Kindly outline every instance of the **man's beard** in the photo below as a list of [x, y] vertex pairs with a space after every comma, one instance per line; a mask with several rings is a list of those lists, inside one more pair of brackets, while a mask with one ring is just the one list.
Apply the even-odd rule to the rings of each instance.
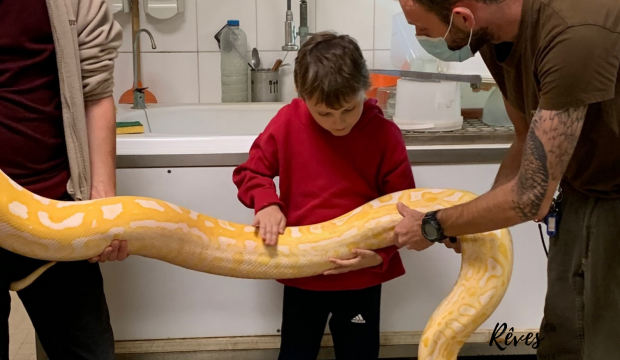
[[[448, 36], [449, 42], [447, 42], [449, 49], [455, 51], [467, 46], [469, 41], [470, 31], [463, 30], [453, 25]], [[484, 46], [488, 43], [492, 42], [494, 36], [491, 32], [488, 27], [483, 27], [473, 33], [470, 44], [470, 48], [473, 54], [475, 54]]]

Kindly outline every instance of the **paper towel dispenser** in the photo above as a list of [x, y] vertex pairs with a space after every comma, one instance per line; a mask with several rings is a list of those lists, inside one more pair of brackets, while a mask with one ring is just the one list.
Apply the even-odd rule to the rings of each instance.
[[109, 1], [109, 5], [112, 13], [125, 12], [125, 13], [130, 12], [130, 0], [107, 0]]
[[184, 0], [144, 0], [144, 9], [145, 13], [159, 19], [167, 19], [172, 17], [179, 13], [184, 12]]

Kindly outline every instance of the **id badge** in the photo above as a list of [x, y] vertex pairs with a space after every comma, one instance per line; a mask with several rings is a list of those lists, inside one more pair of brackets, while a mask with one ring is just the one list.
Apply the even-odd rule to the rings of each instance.
[[547, 231], [546, 231], [548, 236], [551, 237], [555, 236], [557, 233], [558, 218], [558, 214], [554, 212], [548, 215], [545, 222], [547, 226]]

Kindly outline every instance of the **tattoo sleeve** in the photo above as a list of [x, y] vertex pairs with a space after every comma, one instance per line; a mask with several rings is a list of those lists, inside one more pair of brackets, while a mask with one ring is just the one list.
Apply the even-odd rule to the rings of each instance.
[[529, 128], [527, 119], [522, 113], [518, 111], [503, 97], [505, 108], [510, 120], [513, 125], [515, 134], [515, 139], [508, 152], [501, 164], [492, 187], [494, 189], [510, 182], [517, 177], [521, 165], [521, 161], [523, 153], [523, 149]]
[[480, 233], [513, 226], [524, 222], [543, 217], [547, 212], [555, 191], [570, 161], [580, 135], [587, 106], [559, 111], [538, 110], [535, 115], [522, 141], [522, 155], [520, 165], [513, 179], [503, 184], [498, 185], [490, 191], [467, 203], [444, 209], [438, 212], [437, 217], [443, 228], [445, 236], [457, 236]]
[[523, 155], [520, 169], [513, 187], [515, 195], [513, 202], [513, 210], [524, 221], [530, 220], [541, 213], [543, 203], [549, 192], [556, 189], [550, 189], [550, 185], [554, 186], [559, 182], [565, 171], [571, 158], [580, 135], [587, 106], [559, 111], [538, 110], [534, 116], [524, 146]]

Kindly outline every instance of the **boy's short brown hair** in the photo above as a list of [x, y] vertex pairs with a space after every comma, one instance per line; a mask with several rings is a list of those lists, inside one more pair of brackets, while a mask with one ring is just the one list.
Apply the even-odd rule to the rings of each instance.
[[354, 39], [346, 35], [338, 35], [332, 32], [320, 32], [311, 36], [300, 49], [295, 61], [294, 80], [299, 96], [305, 100], [309, 100], [315, 97], [317, 104], [323, 104], [331, 109], [338, 110], [360, 92], [369, 90], [371, 84], [366, 63], [361, 50]]

